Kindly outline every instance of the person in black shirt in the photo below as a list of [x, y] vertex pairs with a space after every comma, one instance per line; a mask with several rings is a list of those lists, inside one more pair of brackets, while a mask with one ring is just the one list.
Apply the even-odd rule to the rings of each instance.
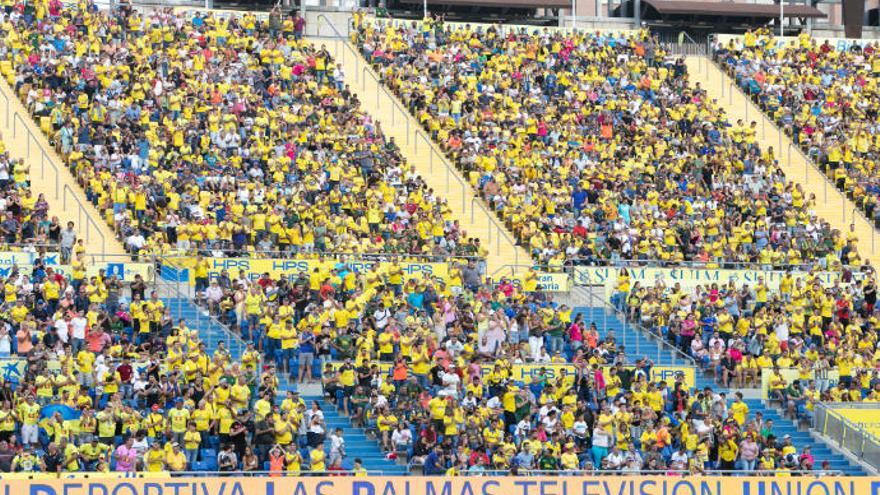
[[63, 462], [63, 455], [59, 452], [55, 442], [49, 444], [46, 452], [43, 457], [43, 461], [45, 472], [52, 473], [61, 473]]
[[371, 388], [372, 372], [371, 374], [370, 368], [366, 360], [357, 368], [358, 384], [360, 387], [364, 387], [365, 390]]
[[15, 455], [15, 451], [10, 445], [7, 441], [3, 440], [4, 441], [0, 441], [0, 471], [5, 473], [11, 471], [11, 466], [12, 460]]
[[238, 416], [231, 426], [229, 436], [229, 441], [233, 446], [238, 458], [241, 458], [244, 454], [248, 441], [248, 424], [253, 428], [253, 424], [249, 417], [247, 410], [243, 410], [238, 413]]
[[130, 287], [131, 290], [132, 300], [135, 300], [135, 296], [138, 296], [138, 300], [143, 301], [145, 300], [145, 292], [146, 286], [140, 274], [136, 274], [135, 279], [132, 283]]
[[254, 430], [254, 440], [255, 452], [261, 464], [269, 459], [269, 452], [275, 440], [274, 431], [274, 420], [268, 415], [255, 421]]

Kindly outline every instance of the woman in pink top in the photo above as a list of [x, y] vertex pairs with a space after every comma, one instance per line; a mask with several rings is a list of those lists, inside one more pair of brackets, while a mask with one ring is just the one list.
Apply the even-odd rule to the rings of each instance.
[[576, 319], [568, 329], [570, 343], [573, 349], [576, 350], [583, 346], [585, 325], [582, 319], [582, 315], [578, 315]]
[[134, 472], [137, 459], [137, 451], [132, 448], [133, 438], [129, 436], [126, 441], [117, 448], [115, 452], [116, 467], [115, 470], [121, 472]]
[[740, 445], [740, 457], [741, 471], [750, 472], [755, 470], [759, 451], [759, 447], [752, 437], [747, 435]]
[[680, 347], [684, 352], [688, 352], [690, 349], [692, 340], [694, 339], [696, 331], [696, 321], [693, 313], [689, 313], [686, 318], [682, 321], [679, 334], [680, 338]]

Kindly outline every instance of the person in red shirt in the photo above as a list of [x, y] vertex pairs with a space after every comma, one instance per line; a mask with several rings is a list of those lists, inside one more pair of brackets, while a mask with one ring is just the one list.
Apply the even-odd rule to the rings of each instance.
[[335, 295], [335, 290], [330, 283], [330, 279], [328, 278], [323, 281], [319, 290], [320, 297], [324, 300], [326, 300], [331, 297]]
[[105, 333], [100, 327], [89, 328], [86, 337], [87, 347], [89, 351], [96, 353], [101, 353], [106, 346], [110, 344], [112, 340], [109, 334]]

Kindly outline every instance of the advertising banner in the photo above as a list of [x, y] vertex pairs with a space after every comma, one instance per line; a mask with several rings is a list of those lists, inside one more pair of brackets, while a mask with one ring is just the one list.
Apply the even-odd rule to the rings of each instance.
[[[858, 46], [863, 47], [876, 41], [872, 39], [836, 38], [819, 37], [814, 39], [817, 45], [821, 45], [827, 41], [836, 51], [845, 51], [854, 46]], [[743, 35], [727, 34], [714, 34], [716, 40], [722, 43], [726, 47], [732, 40], [737, 50], [743, 46]], [[788, 36], [781, 38], [777, 36], [775, 39], [777, 47], [782, 47], [799, 43], [799, 38]]]
[[832, 407], [830, 410], [832, 414], [836, 414], [850, 421], [865, 430], [876, 439], [880, 439], [880, 408], [860, 408]]
[[[286, 277], [291, 278], [296, 278], [302, 273], [312, 273], [316, 267], [323, 272], [327, 272], [336, 266], [342, 264], [358, 273], [364, 273], [374, 269], [387, 270], [394, 264], [390, 262], [368, 261], [359, 260], [342, 262], [337, 260], [327, 260], [307, 259], [303, 260], [289, 259], [214, 258], [213, 258], [205, 258], [209, 262], [208, 279], [216, 279], [224, 269], [230, 277], [237, 278], [242, 270], [250, 280], [255, 280], [259, 278], [265, 273], [269, 273], [272, 278]], [[399, 264], [404, 274], [404, 280], [412, 279], [433, 278], [449, 282], [449, 265], [445, 263], [411, 262], [400, 262]], [[177, 263], [189, 269], [190, 283], [195, 284], [194, 274], [195, 258], [188, 258]]]
[[[577, 374], [577, 368], [571, 364], [513, 364], [512, 369], [512, 378], [517, 381], [521, 381], [525, 383], [530, 383], [534, 377], [543, 376], [552, 382], [560, 375], [572, 378], [572, 382]], [[689, 388], [694, 388], [696, 384], [696, 375], [694, 367], [682, 366], [653, 366], [651, 370], [651, 382], [665, 381], [669, 384], [673, 383], [677, 374], [681, 373], [684, 377], [684, 381]], [[392, 363], [379, 363], [379, 369], [382, 374], [391, 373]], [[492, 372], [494, 364], [488, 363], [481, 365], [481, 374], [485, 376]], [[334, 369], [338, 369], [343, 362], [331, 362]], [[604, 375], [608, 376], [608, 366], [603, 366]], [[623, 368], [634, 369], [630, 365]]]
[[[644, 286], [652, 286], [661, 281], [667, 288], [679, 284], [683, 290], [692, 290], [698, 286], [706, 288], [716, 284], [721, 287], [733, 281], [739, 288], [744, 284], [754, 287], [761, 277], [770, 290], [777, 290], [781, 279], [786, 272], [777, 270], [690, 268], [668, 268], [626, 267], [631, 286], [637, 282]], [[610, 296], [617, 286], [618, 277], [621, 272], [621, 267], [607, 266], [594, 266], [590, 267], [575, 267], [574, 280], [575, 285], [600, 286], [605, 288], [606, 296]], [[819, 272], [791, 271], [794, 280], [818, 278], [824, 286], [830, 286], [840, 280], [841, 272]], [[858, 272], [852, 272], [855, 280], [863, 275]]]
[[880, 477], [789, 476], [771, 477], [745, 477], [637, 476], [609, 476], [505, 477], [440, 477], [414, 476], [410, 477], [346, 476], [283, 477], [173, 477], [165, 479], [102, 479], [12, 480], [0, 479], [0, 492], [4, 495], [206, 495], [510, 495], [855, 495], [878, 495], [880, 491]]

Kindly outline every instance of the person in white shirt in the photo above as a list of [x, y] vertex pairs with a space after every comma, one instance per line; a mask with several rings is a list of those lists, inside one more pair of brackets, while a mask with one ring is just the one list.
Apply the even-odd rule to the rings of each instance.
[[514, 435], [517, 440], [522, 440], [527, 439], [531, 430], [531, 423], [528, 418], [524, 418], [517, 424], [515, 430]]
[[11, 337], [10, 332], [12, 327], [8, 323], [0, 322], [0, 358], [8, 358], [11, 353]]
[[68, 325], [69, 327], [68, 331], [72, 340], [71, 342], [72, 352], [74, 356], [77, 354], [84, 344], [88, 325], [88, 321], [78, 310], [70, 320]]
[[605, 469], [612, 470], [617, 470], [621, 469], [624, 465], [626, 461], [626, 457], [619, 449], [615, 444], [612, 449], [608, 456], [604, 459]]
[[126, 239], [126, 244], [132, 253], [132, 254], [136, 254], [142, 249], [143, 249], [146, 243], [146, 239], [140, 231], [141, 230], [137, 230]]
[[69, 317], [65, 316], [61, 316], [53, 323], [60, 341], [66, 345], [69, 341]]
[[373, 315], [378, 330], [383, 330], [389, 322], [391, 316], [391, 312], [387, 308], [381, 307], [374, 312]]
[[535, 358], [535, 362], [539, 363], [546, 364], [551, 362], [551, 357], [548, 353], [546, 349], [547, 348], [542, 347], [539, 352], [538, 356]]
[[341, 462], [345, 455], [345, 441], [343, 437], [343, 432], [342, 428], [336, 428], [330, 437], [330, 450], [329, 463], [332, 465], [337, 462]]
[[412, 431], [404, 426], [403, 422], [399, 423], [397, 429], [392, 434], [392, 443], [396, 452], [407, 451], [412, 443]]
[[210, 283], [209, 287], [205, 291], [205, 296], [209, 307], [209, 311], [216, 313], [219, 308], [219, 304], [222, 299], [223, 295], [223, 289], [220, 287], [218, 282], [215, 280]]
[[672, 454], [670, 461], [670, 467], [674, 469], [683, 470], [687, 469], [689, 463], [688, 460], [688, 455], [683, 444], [677, 451]]
[[544, 426], [546, 431], [550, 434], [555, 433], [559, 424], [556, 410], [551, 410], [541, 421]]
[[440, 375], [443, 387], [438, 393], [439, 396], [444, 397], [458, 397], [459, 386], [461, 382], [460, 378], [456, 372], [455, 365], [450, 365], [450, 371], [446, 372], [441, 372]]
[[456, 357], [462, 352], [464, 347], [462, 343], [458, 341], [457, 337], [453, 335], [447, 342], [445, 345], [445, 348], [452, 358]]

